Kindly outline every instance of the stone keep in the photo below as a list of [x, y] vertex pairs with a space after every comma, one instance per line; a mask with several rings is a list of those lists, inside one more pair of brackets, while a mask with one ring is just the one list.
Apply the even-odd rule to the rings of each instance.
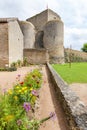
[[63, 34], [64, 36], [63, 31], [64, 33], [63, 28], [63, 22], [60, 20], [61, 21], [57, 20], [54, 20], [47, 22], [45, 26], [44, 27], [44, 33], [43, 42], [44, 46], [48, 51], [50, 59], [50, 62], [53, 63], [63, 63], [64, 61], [64, 55], [63, 40]]
[[59, 15], [52, 11], [53, 10], [48, 9], [44, 11], [39, 14], [28, 19], [26, 20], [30, 22], [35, 26], [36, 30], [35, 43], [35, 47], [38, 48], [44, 48], [48, 51], [49, 57], [49, 62], [52, 63], [64, 63], [64, 49], [63, 45], [64, 39], [64, 28], [63, 23]]

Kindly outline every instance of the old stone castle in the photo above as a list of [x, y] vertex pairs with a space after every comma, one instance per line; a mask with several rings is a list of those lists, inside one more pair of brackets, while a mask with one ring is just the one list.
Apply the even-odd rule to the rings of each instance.
[[0, 67], [4, 67], [7, 63], [9, 65], [13, 62], [17, 62], [15, 61], [20, 60], [22, 61], [24, 57], [27, 57], [29, 63], [33, 64], [37, 64], [40, 63], [40, 64], [48, 62], [53, 63], [63, 63], [64, 61], [64, 55], [63, 38], [64, 36], [63, 23], [59, 15], [49, 9], [48, 9], [44, 11], [30, 18], [29, 18], [25, 21], [19, 21], [18, 18], [0, 18]]

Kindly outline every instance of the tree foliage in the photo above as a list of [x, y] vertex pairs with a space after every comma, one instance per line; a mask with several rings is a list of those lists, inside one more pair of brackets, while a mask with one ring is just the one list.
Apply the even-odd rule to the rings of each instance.
[[84, 52], [87, 52], [87, 43], [86, 43], [82, 45], [84, 46], [80, 49]]

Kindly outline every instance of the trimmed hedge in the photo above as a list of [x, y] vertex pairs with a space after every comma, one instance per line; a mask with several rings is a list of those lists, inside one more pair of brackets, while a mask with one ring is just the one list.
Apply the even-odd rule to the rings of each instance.
[[11, 71], [16, 71], [18, 69], [15, 67], [10, 67], [8, 68], [0, 68], [0, 71], [8, 71], [13, 72]]

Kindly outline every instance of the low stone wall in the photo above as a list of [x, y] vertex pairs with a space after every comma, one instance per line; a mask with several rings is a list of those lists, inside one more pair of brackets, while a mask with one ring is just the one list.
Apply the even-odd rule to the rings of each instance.
[[66, 116], [67, 122], [68, 120], [69, 129], [72, 130], [87, 130], [87, 108], [82, 101], [81, 102], [79, 98], [69, 87], [61, 78], [52, 67], [48, 62], [47, 66], [49, 70], [51, 79], [54, 84], [55, 88], [54, 87], [56, 94], [56, 95], [61, 104]]
[[24, 57], [26, 57], [28, 61], [29, 64], [46, 64], [49, 60], [48, 52], [44, 49], [24, 49]]
[[65, 55], [65, 62], [69, 62], [71, 59], [71, 62], [87, 62], [87, 53], [76, 50], [71, 49], [67, 48], [64, 49]]

